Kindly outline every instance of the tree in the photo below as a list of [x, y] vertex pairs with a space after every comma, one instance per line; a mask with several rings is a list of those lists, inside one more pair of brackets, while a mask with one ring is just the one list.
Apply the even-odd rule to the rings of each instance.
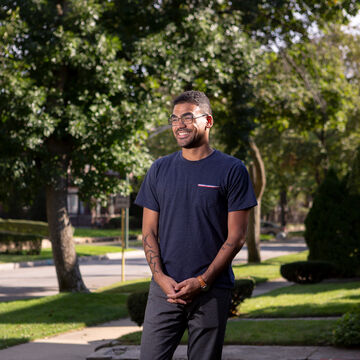
[[[327, 170], [332, 165], [342, 176], [346, 173], [354, 150], [359, 140], [359, 127], [357, 123], [359, 111], [359, 98], [358, 83], [353, 74], [352, 67], [356, 66], [355, 56], [349, 58], [349, 47], [354, 55], [358, 42], [356, 36], [346, 35], [337, 25], [330, 25], [321, 35], [304, 43], [297, 43], [268, 56], [269, 65], [262, 75], [258, 77], [258, 88], [256, 106], [260, 109], [257, 121], [261, 126], [257, 129], [256, 136], [261, 151], [266, 154], [265, 159], [269, 167], [270, 187], [275, 183], [276, 191], [284, 197], [291, 191], [295, 197], [301, 190], [311, 195], [317, 186], [321, 183]], [[342, 45], [344, 36], [346, 36], [347, 47]]]
[[360, 267], [360, 248], [359, 244], [360, 232], [360, 194], [350, 194], [345, 180], [340, 181], [337, 176], [334, 170], [330, 169], [327, 173], [325, 179], [319, 187], [314, 198], [314, 204], [309, 212], [305, 222], [306, 225], [305, 238], [309, 248], [309, 259], [314, 260], [322, 260], [334, 262], [338, 267], [341, 274], [349, 276], [359, 275]]
[[[309, 39], [309, 27], [320, 26], [330, 20], [346, 21], [346, 17], [356, 12], [357, 4], [354, 0], [341, 4], [329, 1], [276, 1], [260, 1], [222, 2], [205, 3], [197, 1], [170, 1], [158, 2], [153, 6], [158, 10], [156, 14], [156, 26], [146, 26], [142, 29], [150, 36], [151, 42], [144, 46], [140, 41], [137, 59], [144, 67], [147, 77], [143, 84], [150, 90], [158, 94], [163, 103], [168, 99], [164, 94], [175, 93], [192, 88], [205, 91], [212, 96], [219, 131], [215, 131], [216, 137], [222, 142], [225, 151], [241, 158], [245, 157], [249, 148], [249, 134], [254, 128], [254, 120], [257, 116], [257, 107], [255, 106], [253, 81], [259, 69], [259, 56], [263, 51], [256, 42], [250, 40], [249, 35], [267, 45], [280, 44], [285, 48], [299, 39]], [[254, 231], [253, 243], [259, 242], [258, 232]], [[257, 158], [253, 163], [260, 164]], [[150, 11], [154, 16], [154, 7]]]
[[259, 150], [254, 141], [250, 140], [249, 142], [252, 161], [249, 171], [252, 182], [254, 187], [254, 191], [257, 199], [258, 205], [251, 209], [249, 220], [248, 231], [246, 239], [247, 244], [248, 248], [248, 262], [253, 262], [257, 263], [261, 262], [260, 247], [260, 230], [261, 208], [261, 202], [262, 198], [265, 188], [266, 182], [266, 178], [264, 164]]
[[142, 148], [145, 137], [144, 127], [146, 108], [144, 91], [133, 79], [133, 64], [122, 54], [123, 42], [106, 28], [105, 7], [102, 1], [96, 0], [30, 1], [3, 1], [0, 10], [1, 32], [0, 109], [0, 171], [2, 182], [0, 189], [1, 199], [7, 196], [7, 184], [11, 184], [29, 200], [37, 190], [46, 188], [47, 216], [60, 291], [87, 291], [86, 287], [82, 280], [72, 239], [72, 230], [67, 211], [66, 201], [67, 187], [70, 183], [79, 187], [81, 199], [90, 201], [93, 197], [105, 200], [109, 194], [128, 191], [124, 173], [140, 174], [147, 165], [149, 160], [146, 150]]

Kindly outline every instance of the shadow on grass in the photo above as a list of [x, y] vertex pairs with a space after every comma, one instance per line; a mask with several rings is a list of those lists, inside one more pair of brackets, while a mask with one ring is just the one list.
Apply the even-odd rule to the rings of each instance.
[[239, 308], [241, 316], [250, 317], [299, 317], [322, 316], [337, 316], [349, 311], [353, 311], [358, 305], [359, 294], [353, 294], [353, 290], [360, 291], [359, 282], [351, 283], [331, 283], [304, 285], [295, 285], [271, 291], [253, 299], [247, 299]]
[[242, 314], [240, 306], [240, 317], [247, 318], [283, 318], [314, 317], [327, 317], [340, 316], [344, 314], [345, 312], [350, 311], [356, 307], [348, 304], [340, 304], [336, 302], [329, 302], [325, 304], [317, 304], [295, 305], [285, 305], [269, 306], [262, 308], [258, 310], [250, 310], [246, 313]]
[[21, 344], [29, 342], [32, 339], [24, 337], [22, 338], [10, 338], [0, 339], [0, 349], [5, 349], [12, 346]]
[[0, 324], [34, 324], [81, 323], [87, 326], [127, 316], [126, 303], [126, 295], [122, 294], [86, 293], [62, 293], [57, 295], [45, 297], [37, 299], [21, 300], [17, 301], [0, 303]]
[[147, 291], [149, 290], [150, 282], [150, 278], [149, 280], [141, 281], [134, 281], [133, 283], [127, 284], [121, 284], [113, 286], [112, 285], [110, 289], [105, 289], [101, 292], [104, 294], [127, 294], [140, 291]]
[[[343, 289], [346, 290], [355, 290], [360, 289], [360, 282], [348, 282], [340, 283], [328, 283], [306, 284], [295, 284], [291, 286], [285, 287], [271, 291], [262, 295], [262, 297], [275, 297], [279, 295], [287, 295], [285, 294], [293, 295], [310, 294], [315, 295], [320, 293], [327, 294], [325, 293]], [[360, 293], [359, 295], [350, 295], [356, 298], [360, 297]]]

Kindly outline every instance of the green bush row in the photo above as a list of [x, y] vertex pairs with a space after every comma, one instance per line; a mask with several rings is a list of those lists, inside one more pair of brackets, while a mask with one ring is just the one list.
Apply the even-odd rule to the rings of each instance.
[[238, 279], [236, 280], [235, 281], [234, 288], [232, 289], [232, 293], [230, 306], [229, 313], [229, 317], [233, 317], [238, 315], [238, 307], [246, 298], [250, 298], [252, 295], [253, 290], [255, 286], [254, 280], [250, 279]]
[[338, 321], [337, 326], [333, 332], [333, 341], [335, 345], [349, 347], [360, 346], [360, 312], [355, 312], [349, 313], [344, 314], [342, 318]]
[[0, 252], [3, 253], [21, 254], [25, 253], [31, 255], [39, 255], [41, 252], [41, 247], [43, 236], [34, 234], [21, 234], [9, 232], [0, 232]]
[[[235, 281], [235, 285], [232, 291], [232, 295], [230, 307], [229, 312], [229, 317], [236, 316], [238, 315], [238, 309], [239, 304], [245, 300], [245, 298], [250, 298], [252, 294], [254, 287], [254, 281], [250, 279], [240, 279]], [[138, 324], [139, 326], [143, 325], [146, 306], [148, 295], [148, 291], [142, 291], [133, 293], [128, 297], [127, 302], [127, 306], [128, 310], [131, 320]]]
[[48, 224], [45, 222], [27, 220], [3, 219], [0, 218], [0, 232], [7, 232], [23, 234], [28, 234], [39, 235], [43, 237], [48, 237], [49, 235]]
[[327, 174], [323, 182], [319, 187], [315, 195], [312, 208], [310, 210], [305, 221], [306, 230], [304, 236], [309, 249], [309, 260], [319, 260], [328, 261], [336, 264], [342, 276], [351, 277], [360, 275], [360, 189], [356, 189], [352, 187], [348, 180], [349, 176], [341, 180], [337, 176], [334, 170], [330, 169]]
[[287, 280], [293, 282], [301, 284], [315, 283], [320, 282], [325, 279], [337, 276], [336, 268], [332, 263], [324, 261], [299, 261], [281, 265], [280, 270], [281, 275]]

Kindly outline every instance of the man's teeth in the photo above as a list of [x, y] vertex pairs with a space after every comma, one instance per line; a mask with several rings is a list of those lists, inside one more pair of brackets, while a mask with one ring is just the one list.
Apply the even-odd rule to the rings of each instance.
[[179, 134], [180, 136], [188, 134], [190, 132], [178, 132], [178, 136]]

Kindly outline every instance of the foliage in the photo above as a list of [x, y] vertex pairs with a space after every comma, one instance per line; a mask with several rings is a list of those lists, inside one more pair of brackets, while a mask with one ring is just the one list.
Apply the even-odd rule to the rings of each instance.
[[[261, 63], [261, 51], [256, 42], [252, 41], [241, 29], [241, 11], [235, 10], [230, 13], [224, 11], [225, 5], [220, 5], [215, 2], [207, 4], [202, 3], [195, 7], [189, 0], [180, 5], [175, 5], [173, 11], [178, 7], [178, 13], [176, 17], [165, 4], [161, 18], [169, 15], [169, 20], [160, 31], [156, 32], [141, 40], [136, 44], [137, 52], [135, 57], [138, 66], [143, 66], [148, 75], [144, 80], [144, 85], [146, 89], [156, 95], [170, 106], [170, 97], [163, 94], [177, 94], [185, 90], [194, 89], [206, 92], [209, 96], [214, 110], [216, 127], [220, 128], [219, 137], [231, 132], [233, 136], [225, 143], [234, 152], [241, 152], [240, 148], [252, 127], [251, 117], [255, 109], [249, 106], [249, 100], [252, 96], [251, 80], [256, 74]], [[165, 124], [166, 118], [165, 113], [158, 117], [158, 127]]]
[[121, 229], [122, 225], [122, 219], [120, 215], [119, 217], [115, 217], [110, 219], [109, 222], [104, 225], [104, 229]]
[[[0, 158], [0, 174], [6, 187], [0, 187], [1, 199], [12, 193], [11, 188], [31, 199], [34, 190], [51, 183], [61, 174], [69, 177], [75, 185], [79, 187], [82, 200], [94, 197], [106, 199], [108, 194], [126, 191], [125, 173], [140, 174], [147, 165], [149, 159], [145, 150], [140, 148], [145, 138], [143, 130], [145, 106], [141, 100], [143, 91], [132, 82], [133, 63], [120, 56], [123, 44], [119, 37], [105, 28], [104, 9], [100, 1], [67, 1], [65, 6], [49, 1], [3, 2], [0, 8], [1, 24], [1, 61], [0, 82], [2, 90], [0, 94]], [[67, 166], [60, 166], [63, 161]]]
[[334, 262], [344, 276], [352, 276], [358, 274], [360, 267], [360, 249], [359, 245], [360, 231], [360, 196], [356, 195], [349, 195], [348, 190], [344, 181], [339, 181], [336, 174], [333, 170], [329, 170], [323, 182], [319, 187], [314, 199], [313, 205], [305, 221], [306, 228], [305, 235], [305, 239], [309, 248], [309, 260], [321, 260]]
[[8, 232], [4, 232], [0, 231], [0, 252], [7, 254], [21, 254], [24, 252], [28, 255], [39, 255], [41, 252], [41, 246], [43, 237], [35, 234], [24, 234]]
[[333, 341], [335, 345], [348, 347], [355, 346], [359, 346], [360, 342], [360, 311], [356, 312], [349, 312], [343, 315], [341, 319], [337, 322], [336, 327], [333, 332]]
[[44, 222], [24, 220], [0, 219], [0, 248], [2, 253], [22, 254], [24, 250], [27, 255], [40, 255], [41, 249], [42, 239], [48, 236], [48, 224]]
[[306, 42], [314, 32], [316, 28], [321, 29], [326, 27], [327, 23], [332, 22], [347, 23], [350, 17], [357, 14], [359, 7], [359, 3], [355, 0], [344, 1], [330, 0], [322, 0], [318, 1], [310, 0], [284, 0], [280, 1], [274, 0], [246, 0], [244, 1], [228, 2], [228, 6], [242, 11], [243, 15], [242, 22], [246, 30], [264, 44], [272, 45], [276, 44], [280, 44], [284, 47], [297, 42], [302, 41]]
[[293, 282], [301, 284], [308, 284], [320, 282], [324, 279], [334, 277], [336, 273], [333, 264], [323, 261], [300, 261], [298, 262], [289, 263], [281, 265], [280, 270], [281, 275], [287, 280]]
[[37, 221], [21, 220], [6, 219], [6, 220], [0, 218], [0, 231], [15, 232], [13, 233], [27, 234], [29, 233], [39, 235], [44, 237], [48, 237], [48, 224], [44, 222]]
[[250, 298], [252, 294], [255, 284], [253, 280], [251, 279], [236, 279], [235, 282], [234, 287], [231, 292], [231, 300], [229, 312], [229, 317], [236, 316], [238, 315], [238, 308], [241, 302], [242, 303], [246, 298]]
[[144, 291], [142, 292], [136, 292], [131, 294], [127, 299], [127, 304], [126, 302], [127, 307], [131, 320], [138, 324], [138, 327], [142, 325], [144, 321], [145, 312], [148, 296], [148, 291]]

